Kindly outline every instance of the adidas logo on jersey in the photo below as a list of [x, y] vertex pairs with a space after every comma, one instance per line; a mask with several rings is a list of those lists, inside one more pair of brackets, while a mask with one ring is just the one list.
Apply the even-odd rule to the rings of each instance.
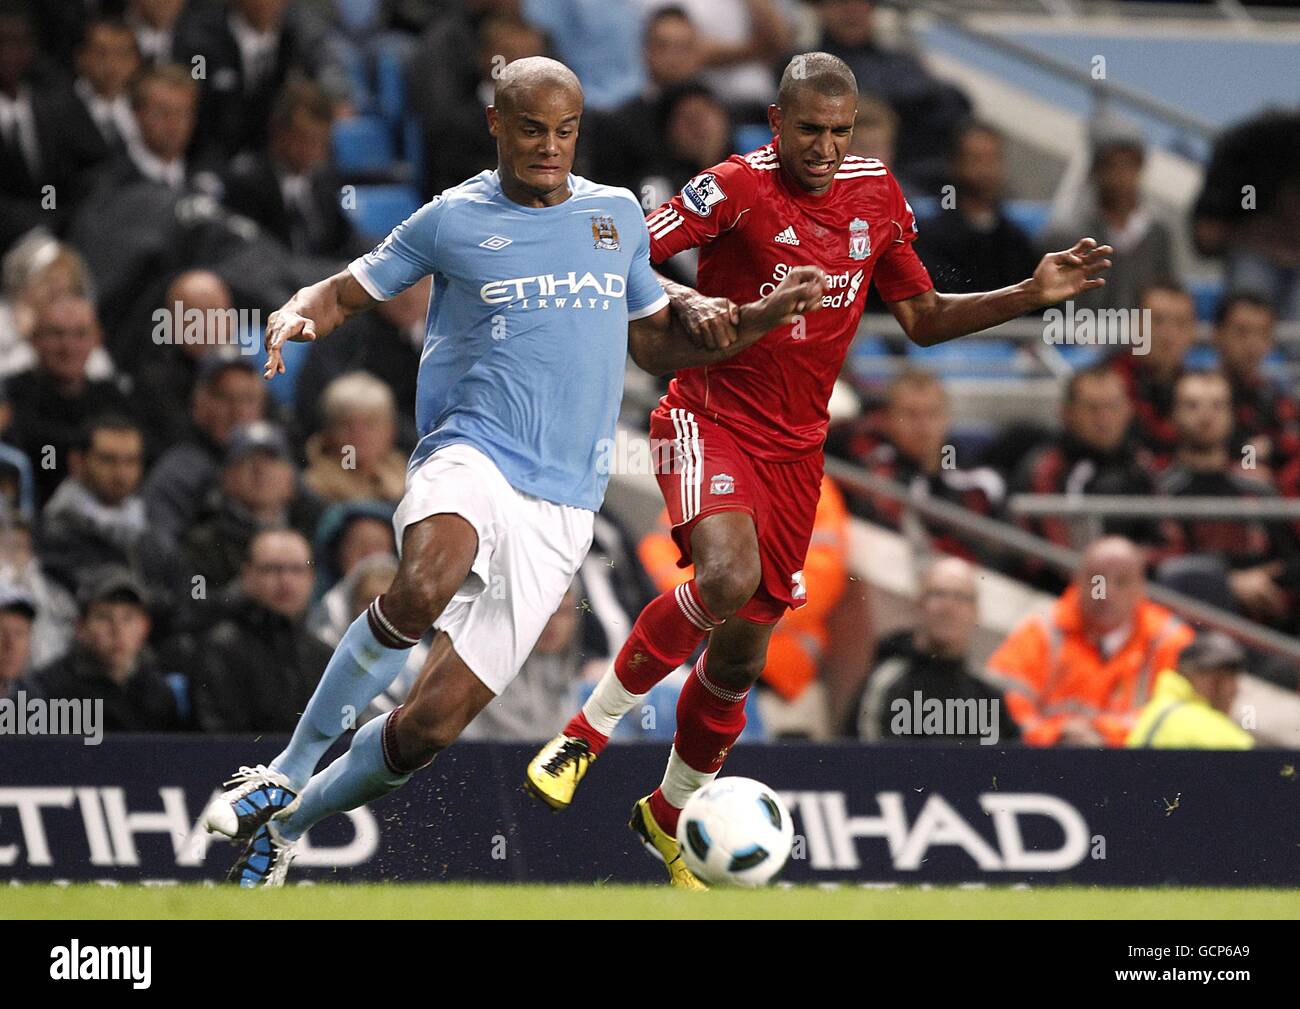
[[775, 236], [774, 241], [778, 243], [795, 246], [799, 246], [800, 242], [792, 226], [787, 226], [784, 230]]

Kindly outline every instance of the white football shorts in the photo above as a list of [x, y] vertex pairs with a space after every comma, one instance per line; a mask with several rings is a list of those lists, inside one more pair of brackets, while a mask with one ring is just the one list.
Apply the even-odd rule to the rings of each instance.
[[487, 687], [499, 695], [512, 681], [562, 600], [591, 545], [595, 513], [586, 509], [549, 502], [517, 491], [488, 457], [468, 444], [454, 444], [437, 450], [407, 474], [406, 489], [393, 518], [399, 551], [405, 527], [435, 514], [455, 514], [465, 519], [477, 532], [478, 546], [468, 577], [433, 625], [448, 634], [458, 655]]

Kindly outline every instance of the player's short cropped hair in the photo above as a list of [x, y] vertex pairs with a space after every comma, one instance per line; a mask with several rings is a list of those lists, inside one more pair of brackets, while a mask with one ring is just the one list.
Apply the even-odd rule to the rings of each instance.
[[331, 381], [322, 392], [318, 407], [318, 411], [323, 423], [328, 426], [349, 415], [358, 412], [385, 412], [396, 417], [395, 397], [390, 387], [381, 380], [367, 372], [357, 371], [345, 374]]
[[937, 390], [942, 396], [946, 404], [947, 394], [942, 381], [935, 373], [920, 368], [906, 367], [890, 380], [886, 387], [885, 394], [887, 402], [892, 403], [900, 393], [907, 391], [924, 391]]
[[1214, 315], [1214, 326], [1222, 326], [1234, 309], [1241, 305], [1246, 305], [1260, 308], [1275, 316], [1276, 310], [1271, 300], [1261, 292], [1250, 290], [1233, 290], [1223, 297], [1217, 306]]
[[198, 83], [182, 65], [169, 64], [150, 68], [142, 72], [134, 81], [131, 92], [131, 100], [132, 108], [138, 110], [147, 98], [148, 91], [151, 87], [158, 86], [186, 90], [196, 101], [198, 97]]
[[333, 119], [333, 105], [329, 95], [322, 87], [314, 82], [305, 80], [295, 80], [288, 83], [280, 90], [272, 107], [269, 124], [273, 132], [279, 132], [289, 127], [296, 114], [303, 112], [317, 122], [330, 123]]
[[581, 99], [584, 94], [581, 84], [576, 74], [561, 62], [548, 57], [534, 56], [515, 60], [505, 66], [496, 80], [493, 101], [498, 108], [512, 109], [519, 94], [542, 86], [561, 87], [571, 90]]
[[856, 79], [850, 67], [840, 58], [825, 52], [809, 52], [794, 56], [783, 71], [778, 90], [777, 105], [784, 109], [795, 101], [800, 92], [806, 89], [826, 97], [857, 96], [858, 91]]

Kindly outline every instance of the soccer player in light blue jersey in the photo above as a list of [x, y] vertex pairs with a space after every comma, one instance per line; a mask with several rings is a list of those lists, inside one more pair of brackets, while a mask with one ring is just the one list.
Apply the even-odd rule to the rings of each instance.
[[[649, 237], [641, 207], [629, 191], [602, 186], [571, 174], [582, 104], [579, 81], [565, 66], [541, 57], [516, 61], [502, 70], [486, 120], [498, 146], [498, 166], [446, 191], [398, 226], [381, 244], [337, 275], [300, 291], [267, 321], [267, 379], [283, 372], [282, 343], [322, 338], [349, 317], [431, 275], [434, 279], [416, 395], [418, 443], [408, 466], [406, 491], [393, 519], [402, 558], [393, 582], [346, 631], [285, 750], [267, 766], [242, 767], [204, 814], [207, 828], [246, 843], [228, 878], [244, 886], [282, 885], [297, 840], [318, 820], [386, 796], [432, 760], [513, 679], [560, 601], [591, 544], [594, 513], [600, 507], [608, 477], [599, 464], [598, 449], [614, 436], [627, 355], [654, 375], [724, 359], [820, 304], [825, 280], [815, 267], [798, 268], [768, 297], [746, 306], [700, 297], [672, 304], [649, 264]], [[430, 625], [438, 633], [404, 706], [359, 728], [346, 754], [314, 774], [325, 751], [394, 679]]]

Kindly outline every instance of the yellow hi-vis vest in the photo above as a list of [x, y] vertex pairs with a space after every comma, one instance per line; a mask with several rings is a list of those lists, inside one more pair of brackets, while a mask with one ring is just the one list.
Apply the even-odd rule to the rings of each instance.
[[1213, 708], [1196, 691], [1187, 679], [1172, 669], [1165, 669], [1157, 678], [1151, 700], [1143, 708], [1125, 743], [1126, 747], [1143, 747], [1181, 749], [1195, 748], [1210, 749], [1248, 749], [1254, 746], [1253, 738], [1224, 714]]

